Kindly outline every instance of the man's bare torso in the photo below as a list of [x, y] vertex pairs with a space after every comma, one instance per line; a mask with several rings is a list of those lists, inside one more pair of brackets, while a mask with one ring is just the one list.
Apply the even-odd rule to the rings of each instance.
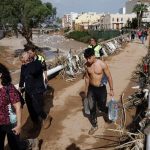
[[95, 60], [97, 61], [92, 64], [93, 65], [86, 64], [88, 76], [89, 76], [89, 84], [94, 86], [99, 87], [100, 86], [103, 75], [103, 70], [106, 66], [107, 65], [100, 60]]

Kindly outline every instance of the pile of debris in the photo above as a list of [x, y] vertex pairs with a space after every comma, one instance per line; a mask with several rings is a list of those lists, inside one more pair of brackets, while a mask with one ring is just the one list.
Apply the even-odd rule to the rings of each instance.
[[[118, 119], [122, 120], [117, 122], [119, 122], [118, 127], [116, 130], [112, 129], [108, 129], [111, 131], [117, 132], [122, 135], [120, 137], [120, 142], [119, 146], [115, 147], [115, 149], [132, 150], [142, 150], [146, 149], [149, 150], [150, 148], [150, 91], [150, 58], [150, 51], [143, 59], [141, 64], [137, 66], [138, 71], [137, 69], [134, 74], [134, 79], [139, 82], [138, 83], [139, 85], [135, 87], [131, 87], [138, 90], [133, 94], [127, 97], [127, 99], [123, 99], [123, 94], [121, 98], [122, 106], [120, 107], [121, 113], [120, 118]], [[128, 110], [133, 110], [131, 109], [136, 109], [135, 115], [134, 115], [132, 123], [126, 127], [127, 118], [127, 114]]]

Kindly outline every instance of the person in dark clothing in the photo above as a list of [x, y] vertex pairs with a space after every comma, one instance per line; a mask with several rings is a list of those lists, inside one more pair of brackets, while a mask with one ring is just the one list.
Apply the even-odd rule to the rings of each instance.
[[11, 82], [11, 77], [9, 71], [4, 65], [0, 63], [0, 106], [0, 150], [4, 150], [4, 141], [7, 134], [8, 144], [11, 150], [25, 150], [33, 148], [37, 148], [35, 149], [38, 150], [39, 146], [38, 148], [39, 140], [37, 139], [32, 139], [22, 140], [20, 139], [21, 123], [21, 108], [20, 97], [18, 92], [14, 85]]
[[90, 41], [90, 46], [89, 44], [88, 48], [93, 48], [95, 53], [95, 57], [98, 59], [102, 58], [103, 54], [104, 55], [102, 47], [100, 44], [97, 44], [97, 40], [95, 38], [91, 38]]
[[28, 53], [31, 60], [34, 61], [36, 60], [39, 61], [42, 65], [43, 70], [44, 84], [46, 88], [48, 82], [47, 69], [47, 65], [45, 59], [42, 55], [38, 55], [37, 52], [36, 48], [35, 48], [31, 46], [32, 47], [28, 47], [26, 50]]
[[[38, 123], [40, 118], [43, 120], [43, 126], [45, 129], [49, 127], [51, 122], [51, 120], [52, 118], [44, 112], [42, 102], [43, 104], [43, 93], [45, 92], [45, 88], [43, 80], [43, 71], [42, 64], [37, 60], [29, 62], [29, 56], [27, 52], [25, 52], [24, 54], [23, 52], [22, 58], [24, 58], [24, 62], [25, 62], [21, 67], [20, 81], [19, 84], [20, 89], [25, 88], [25, 100], [27, 105], [28, 109], [31, 119], [35, 125]], [[25, 83], [25, 87], [24, 86]]]
[[144, 32], [145, 38], [145, 42], [147, 40], [148, 32], [146, 29]]
[[133, 31], [131, 31], [131, 40], [132, 42], [135, 38], [135, 32]]

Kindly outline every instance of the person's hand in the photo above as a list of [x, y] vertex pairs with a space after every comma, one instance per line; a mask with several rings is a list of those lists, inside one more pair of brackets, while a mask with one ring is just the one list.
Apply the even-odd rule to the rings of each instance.
[[87, 98], [87, 93], [85, 91], [83, 94], [83, 98]]
[[110, 93], [109, 93], [111, 97], [114, 97], [114, 93], [113, 89], [110, 89]]
[[82, 99], [86, 98], [87, 96], [85, 92], [83, 91], [79, 93], [81, 94], [80, 95]]
[[21, 126], [15, 126], [12, 130], [15, 135], [19, 135], [21, 131]]

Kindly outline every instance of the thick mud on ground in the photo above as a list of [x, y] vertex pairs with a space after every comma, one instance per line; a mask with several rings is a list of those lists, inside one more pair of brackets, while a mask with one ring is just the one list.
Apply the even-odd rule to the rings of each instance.
[[[99, 128], [96, 133], [92, 136], [88, 136], [88, 131], [91, 126], [88, 119], [83, 112], [82, 98], [81, 98], [80, 94], [84, 89], [84, 80], [80, 77], [73, 82], [66, 82], [62, 80], [59, 76], [57, 76], [48, 82], [50, 87], [45, 97], [45, 109], [53, 118], [52, 123], [49, 129], [45, 130], [41, 127], [38, 128], [38, 130], [34, 131], [31, 130], [32, 124], [30, 118], [28, 117], [28, 113], [26, 107], [24, 107], [23, 112], [23, 122], [22, 137], [26, 138], [37, 137], [41, 140], [41, 150], [82, 150], [105, 149], [109, 149], [110, 145], [116, 144], [117, 140], [116, 134], [107, 131], [108, 128], [113, 128], [117, 127], [113, 124], [106, 124], [102, 116], [98, 118], [98, 124]], [[137, 39], [136, 41], [128, 44], [122, 51], [122, 52], [115, 56], [111, 57], [106, 61], [110, 67], [111, 72], [113, 77], [114, 85], [115, 99], [119, 101], [121, 95], [124, 91], [128, 96], [128, 93], [132, 92], [129, 87], [130, 79], [133, 71], [135, 70], [136, 66], [140, 61], [142, 57], [146, 55], [147, 51], [146, 44], [142, 45]], [[15, 68], [19, 68], [18, 65], [14, 66], [10, 63], [5, 60], [0, 58], [0, 62], [5, 63], [12, 69]], [[130, 118], [129, 116], [128, 122], [130, 122], [132, 118], [132, 111]], [[109, 99], [109, 87], [108, 89], [108, 101]]]

